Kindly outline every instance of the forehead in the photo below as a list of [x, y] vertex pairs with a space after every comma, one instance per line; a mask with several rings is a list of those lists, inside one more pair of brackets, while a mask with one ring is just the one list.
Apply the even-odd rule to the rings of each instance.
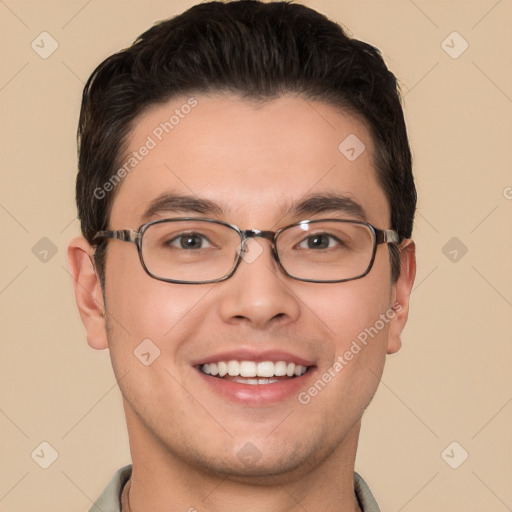
[[149, 218], [144, 217], [153, 202], [165, 195], [194, 197], [220, 206], [210, 214], [246, 228], [275, 226], [280, 220], [301, 220], [282, 216], [291, 215], [293, 205], [310, 196], [335, 195], [345, 197], [360, 205], [369, 221], [382, 228], [389, 225], [389, 208], [383, 192], [377, 182], [373, 159], [373, 144], [366, 126], [356, 118], [329, 105], [295, 96], [284, 96], [268, 101], [255, 103], [235, 97], [216, 94], [174, 98], [166, 103], [153, 106], [137, 118], [119, 166], [123, 180], [118, 186], [110, 218], [111, 228], [137, 227]]

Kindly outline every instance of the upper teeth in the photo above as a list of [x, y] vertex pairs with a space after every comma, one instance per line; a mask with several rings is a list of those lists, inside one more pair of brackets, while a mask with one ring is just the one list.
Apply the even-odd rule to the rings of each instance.
[[249, 361], [240, 361], [233, 360], [229, 361], [221, 361], [214, 363], [209, 363], [201, 365], [201, 370], [205, 373], [210, 375], [224, 377], [226, 374], [232, 376], [251, 377], [296, 376], [300, 376], [305, 373], [307, 368], [301, 365], [297, 365], [291, 362], [281, 361], [276, 362], [270, 361], [263, 361], [259, 362]]

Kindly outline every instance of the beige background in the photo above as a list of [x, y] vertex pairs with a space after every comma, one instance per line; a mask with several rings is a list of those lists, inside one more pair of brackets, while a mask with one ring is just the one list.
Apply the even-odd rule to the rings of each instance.
[[[512, 396], [511, 362], [512, 254], [512, 143], [512, 1], [343, 1], [311, 0], [305, 2], [347, 25], [355, 36], [378, 46], [402, 83], [420, 201], [415, 230], [418, 252], [418, 277], [412, 297], [412, 311], [401, 352], [389, 358], [381, 386], [365, 417], [356, 468], [367, 480], [384, 512], [477, 511], [512, 511], [512, 444], [511, 440]], [[2, 312], [2, 356], [0, 360], [0, 511], [87, 511], [116, 469], [131, 461], [120, 397], [107, 352], [89, 349], [73, 299], [65, 252], [68, 241], [79, 232], [74, 200], [76, 166], [75, 137], [82, 85], [97, 64], [113, 52], [128, 45], [156, 20], [177, 14], [195, 1], [33, 1], [0, 0], [1, 65], [0, 69], [1, 161], [0, 223], [4, 240], [1, 251], [0, 301]], [[42, 469], [30, 455], [45, 440], [60, 454], [48, 469]], [[44, 30], [58, 42], [57, 50], [44, 60], [30, 46]], [[456, 30], [470, 46], [456, 59], [444, 51], [459, 52], [465, 41], [450, 34]], [[470, 455], [457, 470], [448, 466], [461, 462], [462, 449]], [[443, 457], [441, 453], [453, 440], [460, 444]], [[53, 256], [48, 241], [38, 242], [46, 236], [58, 251]], [[455, 236], [457, 246], [443, 247]]]

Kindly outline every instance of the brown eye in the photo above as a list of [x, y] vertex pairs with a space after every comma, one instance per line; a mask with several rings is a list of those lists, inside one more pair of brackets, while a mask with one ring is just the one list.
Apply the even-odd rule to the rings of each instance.
[[195, 233], [186, 233], [175, 237], [166, 243], [170, 246], [188, 250], [193, 249], [201, 249], [205, 248], [205, 243], [209, 243], [208, 239], [203, 235]]
[[311, 249], [326, 249], [334, 247], [336, 245], [340, 245], [340, 241], [335, 237], [331, 235], [325, 234], [320, 233], [320, 234], [311, 235], [303, 240], [299, 246], [300, 248]]

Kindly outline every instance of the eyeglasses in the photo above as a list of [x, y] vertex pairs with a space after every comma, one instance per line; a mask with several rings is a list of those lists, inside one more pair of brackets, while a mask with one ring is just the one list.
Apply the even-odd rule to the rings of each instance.
[[287, 276], [302, 281], [318, 283], [338, 283], [362, 278], [369, 273], [374, 263], [377, 245], [385, 243], [399, 243], [400, 237], [394, 230], [379, 229], [366, 222], [340, 219], [304, 220], [287, 226], [276, 231], [242, 230], [236, 226], [217, 220], [202, 218], [185, 217], [152, 221], [141, 226], [138, 231], [128, 229], [109, 231], [98, 231], [93, 240], [114, 239], [136, 244], [141, 264], [149, 276], [162, 281], [181, 284], [203, 284], [219, 282], [231, 278], [243, 259], [250, 263], [254, 257], [254, 247], [252, 253], [246, 242], [251, 238], [264, 238], [272, 242], [272, 256]]

